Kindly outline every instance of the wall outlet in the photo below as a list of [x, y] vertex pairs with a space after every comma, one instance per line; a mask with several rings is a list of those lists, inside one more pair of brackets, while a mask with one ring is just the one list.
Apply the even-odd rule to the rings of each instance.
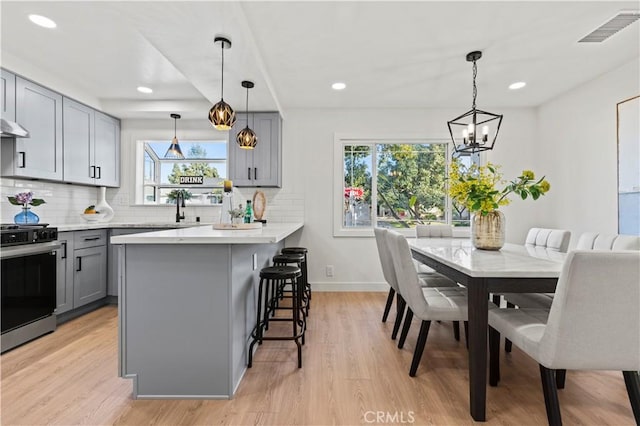
[[333, 277], [334, 275], [334, 266], [332, 265], [326, 265], [326, 276], [329, 277]]
[[254, 253], [252, 256], [252, 266], [253, 270], [256, 270], [258, 266], [257, 255], [257, 253]]

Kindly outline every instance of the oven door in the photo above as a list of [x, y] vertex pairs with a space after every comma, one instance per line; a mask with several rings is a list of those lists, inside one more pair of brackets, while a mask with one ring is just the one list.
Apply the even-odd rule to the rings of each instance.
[[0, 253], [1, 267], [1, 330], [2, 334], [51, 315], [56, 307], [56, 251], [62, 246], [57, 242], [48, 242], [28, 245], [3, 248]]

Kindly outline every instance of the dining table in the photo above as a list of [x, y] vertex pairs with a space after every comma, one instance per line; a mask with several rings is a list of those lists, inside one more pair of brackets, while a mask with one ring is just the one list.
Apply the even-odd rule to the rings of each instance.
[[[475, 249], [469, 238], [407, 238], [413, 258], [462, 285], [467, 288], [468, 304], [468, 339], [470, 414], [475, 421], [486, 421], [487, 366], [488, 352], [487, 337], [499, 343], [500, 335], [495, 331], [488, 332], [488, 311], [491, 303], [499, 305], [501, 293], [514, 293], [518, 292], [535, 293], [553, 293], [567, 254], [538, 247], [506, 243], [499, 251]], [[497, 386], [499, 377], [489, 377], [489, 385]]]

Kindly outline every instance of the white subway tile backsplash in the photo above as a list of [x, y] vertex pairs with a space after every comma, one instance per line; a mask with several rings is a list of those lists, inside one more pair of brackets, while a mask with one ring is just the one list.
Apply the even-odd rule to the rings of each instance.
[[[59, 224], [70, 224], [82, 222], [80, 215], [86, 207], [97, 202], [98, 196], [98, 188], [94, 187], [37, 181], [0, 178], [0, 220], [4, 223], [13, 222], [13, 216], [20, 211], [20, 207], [9, 204], [7, 197], [29, 190], [34, 193], [34, 197], [44, 199], [46, 203], [40, 206], [31, 208], [39, 215], [42, 223]], [[107, 188], [106, 199], [114, 210], [113, 222], [171, 222], [175, 220], [175, 208], [163, 206], [130, 206], [129, 201], [129, 192], [121, 188]], [[294, 193], [276, 188], [259, 188], [266, 195], [267, 203], [264, 218], [271, 222], [300, 222], [304, 220], [304, 210], [305, 198], [303, 193]], [[195, 222], [195, 217], [199, 215], [201, 222], [218, 222], [220, 217], [220, 207], [193, 207], [187, 206], [184, 211], [188, 222]], [[248, 188], [234, 188], [234, 204], [245, 204], [246, 200], [252, 199], [255, 190]]]

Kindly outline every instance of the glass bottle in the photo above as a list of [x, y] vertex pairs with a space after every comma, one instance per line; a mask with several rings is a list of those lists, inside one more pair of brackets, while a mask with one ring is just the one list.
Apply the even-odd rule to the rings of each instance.
[[247, 200], [246, 203], [246, 207], [244, 217], [244, 223], [251, 223], [253, 215], [252, 202], [251, 200]]

